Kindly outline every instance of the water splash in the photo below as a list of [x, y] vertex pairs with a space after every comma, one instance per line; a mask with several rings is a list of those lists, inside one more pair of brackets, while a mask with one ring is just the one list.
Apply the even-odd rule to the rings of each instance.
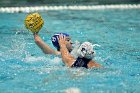
[[71, 88], [69, 88], [64, 91], [64, 93], [81, 93], [79, 88], [73, 87]]

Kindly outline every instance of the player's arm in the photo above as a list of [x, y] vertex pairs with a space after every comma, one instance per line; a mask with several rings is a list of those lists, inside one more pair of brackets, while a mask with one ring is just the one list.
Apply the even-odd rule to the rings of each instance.
[[68, 67], [71, 67], [74, 61], [75, 62], [76, 61], [74, 57], [70, 54], [66, 46], [66, 37], [64, 35], [64, 37], [61, 35], [60, 34], [58, 41], [59, 39], [60, 52], [61, 52], [62, 60]]
[[98, 68], [102, 66], [93, 60], [92, 60], [87, 64], [88, 66], [88, 68], [93, 68], [95, 67]]
[[35, 42], [45, 54], [52, 54], [59, 55], [61, 53], [58, 51], [53, 50], [49, 45], [48, 45], [43, 41], [37, 33], [35, 33], [34, 36], [34, 40]]

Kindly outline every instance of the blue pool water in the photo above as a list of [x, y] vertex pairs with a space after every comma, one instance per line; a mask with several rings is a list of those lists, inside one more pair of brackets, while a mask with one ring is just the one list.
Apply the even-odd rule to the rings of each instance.
[[0, 16], [0, 79], [0, 93], [64, 93], [68, 88], [79, 89], [83, 93], [140, 93], [140, 15], [140, 9], [128, 9], [126, 10], [97, 10], [75, 11], [66, 10], [60, 11], [46, 11], [40, 13], [42, 16], [45, 22], [44, 26], [39, 33], [43, 40], [47, 43], [52, 47], [53, 47], [51, 43], [50, 38], [55, 32], [66, 32], [70, 34], [73, 41], [78, 40], [81, 42], [85, 41], [89, 41], [96, 44], [98, 44], [101, 46], [95, 48], [96, 52], [95, 60], [99, 63], [103, 65], [103, 68], [97, 69], [81, 69], [83, 68], [75, 69], [65, 67], [60, 58], [56, 56], [48, 55], [43, 54], [41, 50], [37, 46], [34, 42], [32, 33], [26, 30], [24, 26], [24, 19], [27, 14], [25, 13], [17, 13], [13, 14], [1, 13]]

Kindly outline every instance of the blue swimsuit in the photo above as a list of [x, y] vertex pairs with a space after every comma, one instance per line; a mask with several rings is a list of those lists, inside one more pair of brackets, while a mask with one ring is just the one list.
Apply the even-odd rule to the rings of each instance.
[[79, 58], [79, 56], [72, 66], [73, 67], [83, 67], [88, 68], [87, 64], [88, 64], [91, 59], [83, 58]]

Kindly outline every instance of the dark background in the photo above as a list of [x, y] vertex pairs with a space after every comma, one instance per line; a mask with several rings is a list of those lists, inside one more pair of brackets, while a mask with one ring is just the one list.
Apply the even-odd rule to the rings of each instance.
[[43, 5], [68, 5], [79, 4], [77, 5], [81, 4], [80, 5], [84, 4], [85, 6], [85, 4], [90, 5], [90, 4], [94, 5], [93, 4], [97, 5], [108, 4], [136, 4], [140, 3], [140, 0], [0, 0], [0, 7], [11, 6], [28, 6]]

